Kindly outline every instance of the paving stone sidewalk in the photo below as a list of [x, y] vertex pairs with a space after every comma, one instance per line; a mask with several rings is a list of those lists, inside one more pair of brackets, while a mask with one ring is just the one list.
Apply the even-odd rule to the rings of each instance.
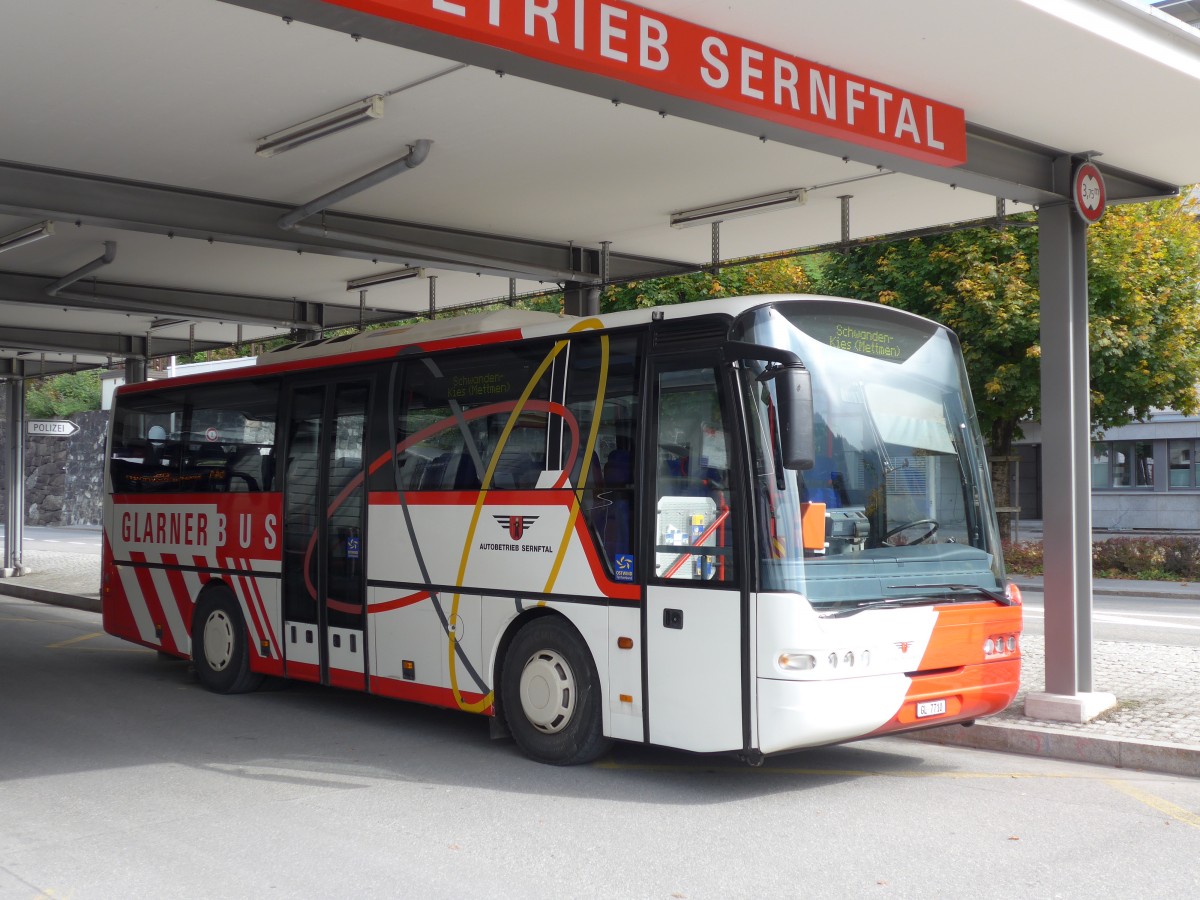
[[1026, 693], [1044, 691], [1044, 638], [1027, 634], [1023, 637], [1022, 686], [1017, 698], [1006, 710], [969, 728], [953, 725], [909, 734], [915, 740], [1125, 768], [1146, 770], [1200, 778], [1200, 648], [1106, 641], [1093, 642], [1093, 689], [1116, 696], [1117, 706], [1084, 724], [1049, 722], [1026, 717], [1023, 713]]
[[9, 593], [14, 596], [41, 600], [45, 602], [60, 601], [65, 605], [99, 612], [100, 570], [100, 555], [56, 551], [26, 551], [23, 555], [23, 564], [32, 571], [21, 577], [0, 578], [0, 593]]
[[[1119, 702], [1115, 708], [1084, 724], [1053, 723], [1053, 729], [1080, 734], [1106, 735], [1117, 738], [1148, 740], [1191, 745], [1200, 748], [1200, 647], [1180, 647], [1098, 640], [1093, 642], [1093, 685], [1095, 690], [1114, 694]], [[1045, 727], [1049, 724], [1023, 716], [1024, 700], [1026, 693], [1045, 691], [1044, 640], [1040, 635], [1025, 635], [1022, 639], [1022, 688], [1015, 702], [994, 719], [1030, 727]]]

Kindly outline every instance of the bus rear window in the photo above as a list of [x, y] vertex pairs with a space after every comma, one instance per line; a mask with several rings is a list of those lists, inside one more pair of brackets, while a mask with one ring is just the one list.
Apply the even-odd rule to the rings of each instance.
[[274, 452], [278, 389], [276, 382], [248, 382], [233, 387], [207, 385], [142, 394], [135, 392], [118, 398], [110, 445], [110, 481], [112, 493], [260, 492], [274, 490]]

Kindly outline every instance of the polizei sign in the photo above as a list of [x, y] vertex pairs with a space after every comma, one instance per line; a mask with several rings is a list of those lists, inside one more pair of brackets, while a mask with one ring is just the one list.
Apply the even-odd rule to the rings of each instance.
[[27, 424], [27, 434], [41, 436], [68, 437], [78, 433], [80, 429], [76, 423], [65, 420], [29, 420]]
[[330, 3], [600, 76], [925, 162], [948, 166], [966, 163], [966, 117], [961, 109], [716, 30], [618, 0], [324, 0]]

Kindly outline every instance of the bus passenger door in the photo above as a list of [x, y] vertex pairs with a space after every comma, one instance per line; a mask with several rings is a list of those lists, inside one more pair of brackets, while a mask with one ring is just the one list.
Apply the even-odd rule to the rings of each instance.
[[648, 549], [643, 537], [642, 551], [648, 562], [645, 628], [648, 736], [650, 742], [699, 752], [736, 750], [743, 748], [743, 605], [736, 545], [737, 493], [732, 478], [732, 436], [726, 433], [727, 424], [735, 421], [721, 392], [714, 364], [697, 366], [697, 356], [713, 360], [717, 353], [697, 354], [694, 349], [687, 356], [658, 360], [652, 377], [651, 420], [643, 470], [653, 482], [653, 490], [642, 492], [652, 507], [644, 512], [642, 522], [650, 521]]
[[357, 381], [294, 388], [291, 395], [288, 437], [284, 465], [283, 583], [285, 622], [285, 669], [287, 676], [347, 688], [366, 689], [365, 525], [366, 521], [365, 447], [368, 382]]

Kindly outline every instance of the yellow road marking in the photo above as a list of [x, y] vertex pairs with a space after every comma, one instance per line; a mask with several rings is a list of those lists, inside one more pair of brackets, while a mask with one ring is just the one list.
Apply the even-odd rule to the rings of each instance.
[[[93, 632], [51, 644], [46, 646], [47, 649], [61, 649], [71, 647], [96, 638], [105, 636], [104, 632]], [[97, 648], [83, 647], [77, 649], [93, 652], [112, 653], [143, 653], [150, 652], [148, 648], [142, 647], [118, 646], [116, 647], [101, 647]]]
[[62, 648], [85, 641], [91, 640], [98, 637], [102, 637], [105, 633], [100, 631], [82, 635], [62, 641], [48, 645], [47, 646], [48, 649], [58, 649]]
[[1183, 824], [1200, 829], [1200, 816], [1161, 798], [1143, 791], [1126, 782], [1109, 779], [1105, 782], [1125, 794], [1143, 803], [1161, 813]]

